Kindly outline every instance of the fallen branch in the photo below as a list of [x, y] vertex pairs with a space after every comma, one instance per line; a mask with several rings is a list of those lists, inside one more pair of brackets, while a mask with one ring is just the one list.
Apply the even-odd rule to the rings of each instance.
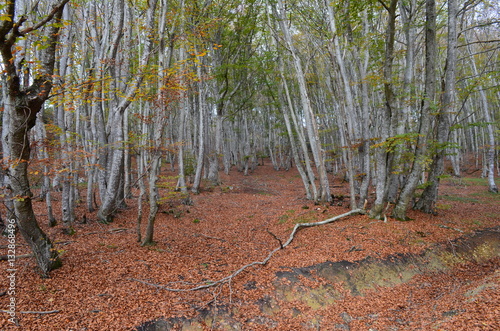
[[130, 229], [124, 228], [114, 228], [116, 229], [111, 229], [106, 232], [113, 233], [118, 233], [129, 230]]
[[280, 245], [280, 249], [284, 248], [283, 247], [283, 244], [281, 240], [282, 239], [280, 239], [273, 233], [267, 229], [266, 230], [271, 236], [278, 241]]
[[[33, 256], [33, 254], [22, 254], [24, 255], [19, 255], [15, 256], [15, 260], [19, 259]], [[0, 257], [0, 261], [5, 261], [10, 260], [8, 259], [12, 256], [6, 255], [1, 255]]]
[[112, 229], [104, 231], [97, 231], [81, 234], [84, 235], [102, 234], [105, 233], [119, 233], [124, 231], [128, 231], [130, 229], [126, 228], [114, 228], [116, 229]]
[[39, 315], [48, 314], [58, 313], [61, 311], [59, 310], [53, 310], [49, 311], [22, 311], [19, 313], [26, 314], [41, 314]]
[[201, 234], [197, 234], [193, 235], [196, 237], [200, 236], [208, 239], [210, 239], [218, 240], [224, 242], [227, 240], [220, 238], [211, 236], [203, 234], [199, 233]]
[[366, 212], [362, 209], [356, 209], [348, 212], [320, 222], [308, 223], [299, 223], [295, 225], [287, 241], [278, 247], [271, 251], [263, 261], [255, 261], [245, 265], [228, 276], [218, 280], [190, 288], [184, 289], [171, 288], [167, 286], [156, 284], [133, 278], [128, 279], [161, 289], [173, 292], [187, 292], [210, 288], [230, 281], [245, 270], [250, 267], [258, 265], [265, 265], [272, 257], [276, 252], [287, 247], [287, 246], [291, 244], [294, 239], [296, 233], [303, 228], [313, 227], [328, 224], [345, 217], [357, 214], [363, 214]]
[[460, 229], [451, 227], [445, 225], [439, 224], [440, 225], [436, 225], [441, 228], [454, 230], [459, 232], [463, 233], [464, 231]]
[[[21, 311], [18, 313], [27, 314], [41, 314], [39, 315], [48, 314], [58, 313], [61, 311], [59, 310], [53, 310], [49, 311]], [[0, 310], [0, 312], [4, 313], [8, 313], [11, 311], [7, 310]]]

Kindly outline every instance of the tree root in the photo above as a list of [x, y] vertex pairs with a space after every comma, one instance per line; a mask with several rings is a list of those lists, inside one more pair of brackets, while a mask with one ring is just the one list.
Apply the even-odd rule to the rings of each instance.
[[139, 282], [146, 285], [173, 292], [187, 292], [205, 289], [217, 286], [229, 282], [238, 275], [250, 267], [260, 265], [266, 265], [268, 262], [276, 252], [285, 248], [292, 243], [295, 237], [295, 234], [300, 230], [304, 228], [313, 227], [328, 224], [348, 216], [359, 214], [365, 214], [365, 210], [361, 209], [356, 209], [348, 212], [320, 222], [308, 223], [299, 223], [295, 225], [287, 241], [283, 245], [280, 240], [280, 246], [271, 251], [264, 260], [252, 262], [243, 266], [231, 274], [225, 277], [215, 281], [189, 288], [172, 288], [164, 285], [156, 284], [133, 278], [128, 279]]

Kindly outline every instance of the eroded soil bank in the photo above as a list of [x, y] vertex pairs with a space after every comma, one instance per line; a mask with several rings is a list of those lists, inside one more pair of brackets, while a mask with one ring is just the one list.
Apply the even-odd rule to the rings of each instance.
[[[302, 268], [285, 268], [277, 273], [274, 282], [274, 293], [251, 303], [259, 306], [261, 315], [242, 320], [239, 313], [245, 306], [219, 306], [201, 310], [198, 316], [190, 319], [184, 318], [161, 319], [145, 323], [136, 329], [142, 331], [185, 330], [259, 330], [272, 329], [285, 330], [290, 329], [290, 324], [283, 324], [282, 306], [294, 305], [294, 313], [297, 317], [304, 311], [316, 311], [315, 317], [307, 323], [301, 323], [301, 329], [331, 330], [398, 330], [451, 329], [453, 324], [452, 317], [458, 317], [469, 309], [486, 309], [481, 319], [470, 321], [470, 330], [497, 330], [500, 326], [498, 306], [487, 306], [490, 298], [500, 296], [500, 226], [438, 244], [418, 255], [408, 254], [394, 255], [384, 259], [368, 257], [359, 261], [326, 262]], [[397, 304], [391, 303], [391, 293], [399, 290], [408, 291], [407, 301]], [[348, 302], [364, 301], [369, 309], [364, 312], [350, 310]], [[440, 299], [450, 295], [455, 296], [455, 305], [440, 305]], [[411, 318], [425, 310], [429, 318], [425, 320]], [[250, 282], [244, 285], [250, 291], [255, 284]], [[408, 286], [400, 288], [403, 283]]]

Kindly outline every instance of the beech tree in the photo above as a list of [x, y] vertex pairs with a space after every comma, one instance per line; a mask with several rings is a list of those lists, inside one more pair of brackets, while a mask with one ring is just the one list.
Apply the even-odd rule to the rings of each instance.
[[[63, 24], [61, 20], [65, 6], [69, 0], [64, 0], [48, 4], [42, 9], [42, 15], [38, 16], [30, 12], [31, 4], [21, 1], [12, 0], [5, 4], [2, 9], [0, 30], [1, 50], [4, 71], [7, 78], [6, 89], [6, 99], [4, 103], [4, 111], [9, 114], [9, 130], [6, 136], [8, 151], [4, 150], [4, 156], [7, 152], [9, 165], [7, 174], [9, 179], [17, 224], [23, 237], [32, 249], [41, 272], [45, 274], [59, 266], [61, 262], [50, 238], [42, 231], [37, 222], [32, 205], [32, 195], [28, 173], [28, 168], [30, 157], [30, 146], [29, 133], [35, 124], [37, 114], [41, 109], [45, 101], [49, 98], [53, 83], [53, 76], [56, 59], [56, 48], [60, 30]], [[35, 53], [34, 65], [24, 62], [22, 54]], [[29, 39], [35, 34], [44, 41], [43, 46], [35, 43], [38, 39]]]
[[[124, 151], [123, 122], [124, 114], [128, 107], [131, 103], [141, 84], [145, 76], [144, 72], [149, 61], [153, 46], [154, 41], [150, 31], [146, 36], [147, 41], [142, 55], [139, 62], [139, 73], [134, 76], [127, 86], [121, 99], [111, 115], [113, 116], [112, 129], [111, 133], [114, 138], [116, 146], [113, 150], [107, 185], [102, 204], [99, 209], [98, 216], [103, 222], [109, 222], [114, 212], [118, 206], [119, 201], [120, 183], [123, 177], [124, 157]], [[146, 28], [153, 30], [157, 0], [151, 0], [147, 2], [146, 21]], [[119, 7], [123, 10], [123, 2]]]
[[308, 139], [312, 152], [319, 178], [320, 185], [317, 194], [313, 200], [327, 202], [331, 200], [330, 189], [324, 159], [324, 151], [320, 143], [320, 140], [316, 115], [312, 107], [307, 89], [303, 67], [300, 59], [292, 39], [291, 33], [286, 18], [286, 9], [282, 1], [278, 0], [273, 8], [274, 14], [279, 23], [280, 31], [283, 35], [283, 39], [287, 50], [291, 54], [293, 67], [294, 67], [299, 88], [301, 104], [303, 111]]
[[435, 206], [438, 196], [438, 191], [440, 179], [444, 172], [444, 160], [450, 135], [451, 121], [451, 113], [456, 109], [455, 98], [456, 70], [457, 32], [457, 16], [458, 8], [455, 0], [448, 0], [448, 25], [447, 48], [447, 56], [444, 70], [445, 72], [442, 84], [443, 87], [441, 104], [437, 118], [434, 147], [435, 150], [424, 191], [414, 208], [430, 213], [435, 212]]

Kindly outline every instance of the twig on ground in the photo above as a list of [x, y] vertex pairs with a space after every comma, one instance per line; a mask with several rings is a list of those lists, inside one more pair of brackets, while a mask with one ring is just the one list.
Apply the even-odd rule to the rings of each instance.
[[448, 229], [454, 230], [459, 232], [463, 233], [464, 231], [460, 229], [451, 227], [444, 225], [440, 224], [436, 226], [439, 226], [437, 227]]
[[[19, 255], [15, 256], [16, 261], [18, 259], [29, 257], [31, 257], [34, 255], [32, 254], [22, 254], [24, 255]], [[0, 257], [0, 261], [5, 261], [9, 260], [10, 256], [11, 257], [13, 256], [5, 255], [1, 255]]]
[[279, 242], [281, 250], [283, 248], [283, 244], [281, 240], [282, 239], [280, 239], [273, 233], [267, 229], [265, 230], [275, 239]]
[[[49, 311], [21, 311], [18, 313], [27, 314], [38, 314], [42, 315], [47, 314], [59, 313], [61, 311], [59, 310], [53, 310]], [[4, 313], [8, 313], [11, 311], [7, 310], [0, 310], [0, 312]]]
[[201, 234], [196, 234], [193, 236], [197, 237], [199, 236], [204, 237], [210, 239], [218, 240], [222, 242], [226, 242], [226, 240], [221, 238], [211, 236], [200, 233]]
[[49, 311], [22, 311], [19, 313], [26, 314], [41, 314], [39, 315], [48, 314], [58, 313], [61, 311], [59, 310], [53, 310]]
[[105, 231], [96, 231], [82, 234], [85, 235], [101, 234], [104, 233], [119, 233], [124, 231], [128, 231], [130, 229], [126, 228], [114, 228], [116, 229], [112, 229]]
[[129, 230], [130, 229], [124, 228], [114, 228], [116, 229], [111, 229], [107, 231], [110, 233], [117, 233]]
[[231, 274], [218, 280], [190, 288], [181, 289], [175, 288], [171, 288], [167, 286], [156, 284], [133, 278], [129, 278], [129, 280], [135, 281], [161, 289], [173, 292], [184, 292], [195, 291], [212, 287], [228, 282], [248, 268], [253, 266], [262, 265], [266, 265], [267, 263], [277, 251], [285, 248], [292, 243], [297, 232], [302, 229], [312, 227], [328, 224], [345, 217], [357, 214], [363, 214], [366, 212], [362, 209], [356, 209], [320, 222], [308, 223], [299, 223], [295, 225], [287, 241], [283, 244], [271, 251], [264, 260], [252, 262], [243, 266]]

